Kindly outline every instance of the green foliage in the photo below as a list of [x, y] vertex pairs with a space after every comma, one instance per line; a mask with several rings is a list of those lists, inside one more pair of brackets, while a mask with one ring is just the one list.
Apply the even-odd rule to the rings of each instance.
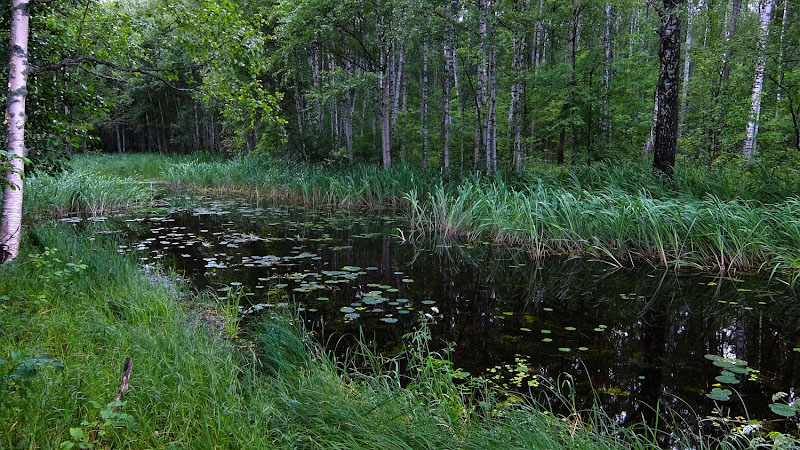
[[52, 368], [56, 370], [63, 370], [64, 366], [61, 362], [51, 359], [46, 355], [40, 354], [28, 357], [23, 356], [23, 351], [18, 349], [12, 349], [8, 360], [0, 358], [0, 410], [13, 409], [16, 401], [22, 401], [35, 392], [34, 383], [40, 370], [46, 368]]
[[133, 422], [133, 418], [129, 415], [116, 411], [116, 409], [124, 407], [126, 403], [120, 400], [116, 400], [103, 405], [95, 401], [90, 401], [89, 403], [93, 409], [90, 413], [96, 411], [95, 415], [96, 419], [82, 422], [80, 427], [74, 427], [70, 428], [69, 433], [72, 439], [65, 441], [60, 444], [59, 448], [68, 450], [76, 447], [80, 449], [90, 449], [103, 448], [101, 444], [103, 439], [108, 433], [109, 430], [126, 427]]

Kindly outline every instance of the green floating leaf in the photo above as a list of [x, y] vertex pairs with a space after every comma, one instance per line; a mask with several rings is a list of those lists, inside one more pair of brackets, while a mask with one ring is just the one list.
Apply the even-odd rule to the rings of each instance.
[[564, 347], [557, 349], [562, 352], [569, 352], [572, 350], [569, 348]]
[[774, 403], [769, 405], [772, 412], [778, 415], [786, 417], [794, 417], [796, 413], [795, 409], [787, 404], [783, 403]]
[[728, 384], [739, 384], [739, 380], [732, 376], [728, 376], [720, 375], [715, 378], [718, 382]]
[[727, 389], [714, 388], [711, 393], [705, 394], [705, 396], [713, 400], [720, 401], [726, 401], [730, 400], [731, 391]]

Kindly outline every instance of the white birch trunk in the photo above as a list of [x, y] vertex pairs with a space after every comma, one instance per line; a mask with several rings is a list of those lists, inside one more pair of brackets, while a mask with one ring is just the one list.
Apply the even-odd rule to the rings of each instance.
[[687, 112], [688, 98], [688, 90], [690, 78], [691, 56], [692, 34], [692, 26], [695, 13], [692, 1], [690, 0], [687, 11], [687, 21], [684, 56], [683, 80], [681, 90], [680, 120], [679, 125], [679, 137], [683, 135], [683, 131], [685, 124]]
[[25, 105], [27, 90], [29, 20], [29, 0], [12, 0], [9, 52], [9, 71], [7, 101], [5, 122], [7, 127], [6, 149], [9, 154], [9, 160], [3, 162], [7, 165], [3, 187], [2, 211], [0, 217], [0, 263], [5, 263], [13, 260], [18, 256], [21, 236], [23, 201], [23, 187], [24, 159], [26, 155], [25, 140], [25, 132], [26, 114]]
[[752, 91], [750, 115], [747, 127], [746, 139], [743, 148], [743, 154], [747, 159], [752, 159], [755, 153], [756, 142], [761, 108], [761, 100], [766, 62], [766, 54], [765, 50], [769, 31], [769, 27], [772, 11], [774, 4], [774, 0], [765, 0], [761, 13], [758, 46], [758, 58], [756, 64], [754, 80]]

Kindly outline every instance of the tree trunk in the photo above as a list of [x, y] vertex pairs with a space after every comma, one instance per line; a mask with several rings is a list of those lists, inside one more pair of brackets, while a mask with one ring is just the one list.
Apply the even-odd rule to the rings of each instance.
[[421, 87], [422, 91], [421, 96], [421, 120], [422, 154], [422, 160], [423, 168], [428, 168], [428, 44], [426, 40], [423, 44], [423, 69]]
[[736, 32], [738, 23], [738, 17], [740, 10], [740, 0], [733, 0], [733, 6], [730, 25], [726, 37], [726, 48], [724, 56], [724, 61], [722, 75], [724, 81], [728, 81], [731, 69], [730, 60], [730, 49], [729, 51], [730, 41]]
[[405, 162], [407, 157], [407, 128], [406, 124], [408, 92], [408, 87], [407, 74], [404, 73], [402, 81], [402, 93], [401, 98], [402, 104], [401, 115], [402, 113], [401, 124], [401, 161]]
[[381, 66], [381, 71], [379, 81], [380, 107], [381, 131], [381, 143], [382, 161], [384, 169], [388, 169], [391, 165], [391, 125], [390, 108], [391, 72], [388, 57], [387, 50], [384, 46], [381, 50], [380, 62]]
[[[564, 105], [566, 117], [569, 119], [569, 132], [570, 152], [574, 158], [575, 154], [574, 143], [574, 127], [572, 119], [573, 112], [571, 107], [573, 86], [577, 55], [578, 35], [580, 8], [580, 0], [575, 0], [572, 12], [572, 18], [569, 29], [569, 34], [567, 54], [568, 65], [566, 77], [567, 87], [567, 92]], [[562, 148], [559, 160], [563, 163], [564, 157]]]
[[119, 124], [115, 124], [114, 128], [115, 132], [116, 142], [116, 149], [117, 153], [122, 153], [122, 142], [120, 134], [120, 126]]
[[601, 129], [604, 145], [607, 145], [610, 138], [610, 125], [611, 121], [610, 100], [611, 70], [612, 57], [611, 44], [612, 18], [611, 3], [605, 3], [605, 18], [606, 22], [603, 37], [603, 42], [605, 61], [604, 67], [603, 90], [603, 109], [601, 117]]
[[[320, 90], [320, 78], [319, 69], [320, 65], [319, 50], [315, 47], [309, 60], [312, 71], [312, 81], [315, 91]], [[318, 133], [322, 131], [322, 126], [323, 114], [321, 101], [318, 96], [315, 96], [314, 101], [314, 109], [315, 113], [314, 122], [314, 127]]]
[[[783, 15], [781, 25], [781, 31], [779, 43], [780, 47], [779, 54], [779, 84], [782, 85], [784, 81], [785, 74], [784, 59], [784, 53], [785, 51], [784, 44], [786, 24], [788, 20], [788, 13], [789, 7], [788, 0], [784, 0], [783, 9]], [[777, 102], [775, 116], [777, 119], [780, 115], [780, 104], [782, 101], [782, 87], [778, 86], [776, 97]]]
[[743, 154], [747, 159], [752, 159], [755, 153], [756, 142], [758, 130], [758, 126], [761, 108], [761, 100], [766, 62], [766, 54], [765, 50], [767, 42], [772, 11], [774, 4], [774, 0], [765, 0], [761, 10], [760, 27], [758, 45], [758, 58], [756, 64], [754, 80], [752, 91], [750, 115], [747, 127], [747, 134], [743, 149]]
[[393, 93], [392, 118], [391, 122], [393, 136], [397, 137], [398, 125], [398, 118], [401, 98], [405, 64], [405, 49], [402, 45], [399, 50], [399, 54], [397, 62], [397, 66], [393, 82]]
[[[486, 121], [487, 91], [487, 69], [488, 63], [487, 40], [487, 16], [488, 0], [479, 0], [478, 4], [479, 10], [479, 28], [478, 30], [480, 39], [479, 50], [479, 59], [477, 75], [476, 110], [476, 119], [477, 123], [475, 148], [473, 165], [475, 169], [480, 166], [481, 156], [485, 151], [487, 139]], [[487, 160], [487, 168], [489, 163]]]
[[149, 113], [145, 112], [146, 125], [147, 131], [147, 149], [148, 153], [153, 151], [152, 150], [152, 131], [150, 122], [149, 117]]
[[449, 34], [444, 43], [444, 57], [445, 61], [444, 68], [444, 73], [442, 79], [443, 84], [442, 107], [442, 135], [443, 139], [442, 154], [442, 164], [445, 169], [449, 169], [450, 127], [452, 123], [450, 110], [451, 104], [451, 85], [452, 63], [453, 56], [452, 54], [450, 37]]
[[194, 122], [193, 137], [193, 146], [195, 151], [198, 151], [200, 147], [200, 135], [199, 120], [197, 103], [196, 99], [192, 99], [193, 107]]
[[496, 102], [496, 52], [494, 48], [490, 48], [489, 65], [489, 108], [487, 124], [487, 168], [489, 173], [497, 171], [497, 125]]
[[161, 133], [162, 151], [166, 149], [169, 140], [167, 136], [167, 129], [165, 124], [165, 120], [164, 113], [161, 101], [161, 96], [157, 97], [160, 116], [161, 122]]
[[0, 263], [5, 263], [13, 260], [18, 256], [21, 234], [23, 199], [23, 187], [24, 159], [26, 155], [24, 127], [26, 122], [25, 104], [27, 91], [29, 16], [29, 0], [12, 0], [9, 52], [9, 71], [6, 116], [7, 135], [6, 144], [10, 159], [2, 162], [6, 169], [3, 191], [2, 212], [0, 218]]
[[679, 129], [679, 136], [682, 136], [685, 125], [688, 101], [688, 91], [690, 76], [691, 57], [692, 33], [692, 27], [694, 16], [694, 6], [690, 0], [687, 13], [687, 20], [685, 44], [684, 55], [684, 59], [683, 80], [681, 88], [680, 116]]
[[522, 130], [522, 82], [521, 78], [523, 69], [524, 61], [525, 42], [524, 37], [520, 32], [514, 34], [513, 43], [513, 50], [512, 65], [514, 80], [511, 89], [511, 100], [509, 110], [509, 125], [511, 129], [513, 153], [513, 162], [515, 171], [520, 172], [522, 168], [522, 142], [521, 138]]
[[664, 10], [660, 11], [661, 19], [661, 25], [658, 31], [660, 38], [660, 47], [659, 54], [660, 64], [659, 79], [657, 89], [658, 110], [654, 146], [654, 168], [669, 176], [673, 174], [678, 133], [678, 118], [680, 47], [680, 28], [679, 7], [683, 0], [664, 0]]

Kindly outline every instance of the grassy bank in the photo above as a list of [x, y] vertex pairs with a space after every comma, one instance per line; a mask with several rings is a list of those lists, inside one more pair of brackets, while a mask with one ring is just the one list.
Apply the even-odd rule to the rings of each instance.
[[206, 154], [196, 158], [153, 155], [119, 155], [76, 157], [71, 173], [30, 179], [25, 211], [100, 211], [145, 202], [157, 192], [146, 180], [166, 181], [177, 190], [197, 189], [320, 206], [381, 208], [390, 207], [405, 211], [410, 219], [408, 231], [468, 241], [488, 241], [522, 247], [536, 257], [551, 255], [580, 255], [602, 260], [617, 266], [651, 265], [674, 268], [689, 267], [704, 270], [792, 270], [800, 269], [800, 198], [794, 180], [770, 180], [768, 175], [729, 169], [713, 172], [697, 168], [679, 168], [673, 183], [656, 177], [646, 167], [634, 165], [557, 168], [544, 168], [515, 177], [485, 176], [468, 173], [443, 174], [400, 166], [388, 171], [372, 166], [344, 168], [299, 164], [254, 157], [241, 157], [226, 161]]
[[[378, 370], [368, 375], [341, 372], [314, 342], [307, 340], [284, 314], [260, 322], [249, 339], [234, 339], [218, 333], [186, 312], [203, 297], [180, 301], [178, 293], [185, 288], [139, 271], [132, 258], [120, 255], [111, 240], [93, 240], [64, 226], [37, 226], [30, 232], [20, 261], [0, 269], [0, 318], [4, 330], [0, 337], [0, 356], [13, 363], [0, 366], [0, 448], [55, 448], [65, 441], [89, 435], [104, 408], [107, 419], [99, 421], [106, 435], [95, 442], [98, 448], [356, 448], [649, 448], [652, 443], [587, 412], [581, 423], [558, 419], [531, 406], [488, 406], [466, 400], [450, 375], [422, 348], [409, 353], [419, 376], [402, 389], [400, 376], [392, 370]], [[119, 387], [122, 359], [132, 357], [131, 389], [123, 404], [107, 406]], [[49, 367], [45, 359], [29, 360], [33, 355], [45, 355], [64, 367]], [[27, 374], [20, 382], [7, 376], [16, 373]]]
[[386, 171], [368, 165], [347, 169], [286, 163], [249, 157], [222, 162], [177, 162], [165, 164], [162, 176], [179, 187], [198, 186], [245, 193], [258, 197], [292, 200], [315, 204], [367, 207], [400, 207], [409, 214], [413, 230], [448, 238], [491, 241], [527, 248], [533, 255], [584, 255], [621, 266], [648, 264], [665, 267], [691, 267], [706, 270], [795, 270], [800, 268], [800, 204], [797, 187], [793, 180], [770, 180], [768, 175], [731, 170], [712, 172], [697, 168], [679, 168], [674, 183], [655, 177], [646, 166], [631, 165], [570, 168], [570, 172], [557, 168], [544, 169], [517, 177], [489, 177], [465, 173], [442, 174], [401, 167]]

